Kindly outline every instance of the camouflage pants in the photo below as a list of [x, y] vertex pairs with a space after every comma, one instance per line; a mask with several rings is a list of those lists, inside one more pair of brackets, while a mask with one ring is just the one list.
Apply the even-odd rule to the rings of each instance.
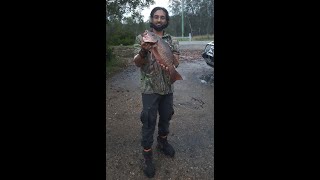
[[141, 144], [144, 149], [148, 149], [152, 147], [153, 141], [153, 137], [157, 120], [157, 113], [159, 113], [158, 131], [158, 135], [162, 136], [166, 136], [169, 132], [169, 127], [171, 118], [174, 113], [173, 106], [173, 93], [165, 95], [153, 94], [142, 94], [142, 98], [143, 108], [140, 118], [143, 125], [142, 126], [142, 139]]

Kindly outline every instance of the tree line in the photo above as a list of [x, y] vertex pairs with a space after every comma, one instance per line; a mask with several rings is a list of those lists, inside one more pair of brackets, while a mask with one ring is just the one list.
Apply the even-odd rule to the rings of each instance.
[[[154, 4], [154, 0], [106, 0], [106, 20], [107, 46], [112, 45], [133, 45], [136, 35], [143, 32], [144, 30], [149, 28], [149, 22], [144, 22], [141, 12], [144, 8]], [[214, 0], [184, 0], [183, 14], [182, 11], [182, 0], [169, 0], [169, 4], [170, 24], [166, 30], [170, 34], [173, 36], [182, 36], [182, 13], [184, 21], [183, 26], [184, 32], [183, 36], [188, 36], [190, 32], [192, 36], [203, 35], [213, 35], [214, 31], [213, 23], [214, 19]], [[123, 15], [127, 13], [132, 15], [127, 18]]]

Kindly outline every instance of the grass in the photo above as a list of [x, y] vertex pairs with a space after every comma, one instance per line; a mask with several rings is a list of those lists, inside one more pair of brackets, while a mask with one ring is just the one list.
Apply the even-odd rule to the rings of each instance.
[[128, 58], [133, 58], [133, 47], [131, 46], [112, 46], [112, 54], [110, 58], [106, 60], [106, 67], [107, 77], [110, 77], [121, 70], [128, 65]]
[[106, 61], [106, 67], [107, 77], [111, 76], [120, 71], [126, 66], [126, 63], [119, 58], [115, 57], [114, 57], [110, 60]]
[[173, 38], [179, 41], [189, 41], [189, 37], [179, 38], [177, 37]]
[[[192, 37], [192, 41], [214, 41], [214, 35], [197, 35], [199, 36], [194, 36]], [[174, 39], [177, 39], [179, 41], [189, 41], [189, 37], [182, 37], [184, 38], [180, 37], [174, 37]]]
[[214, 35], [201, 35], [197, 36], [193, 36], [192, 39], [194, 41], [214, 41]]

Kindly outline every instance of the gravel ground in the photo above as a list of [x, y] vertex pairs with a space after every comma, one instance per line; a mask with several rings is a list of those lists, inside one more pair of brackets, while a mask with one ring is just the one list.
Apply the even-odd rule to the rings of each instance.
[[[180, 66], [176, 69], [182, 76], [184, 80], [175, 82], [174, 105], [175, 113], [171, 120], [170, 131], [168, 139], [177, 152], [174, 158], [170, 158], [156, 151], [154, 153], [154, 160], [156, 171], [156, 176], [152, 179], [179, 179], [183, 180], [190, 179], [213, 179], [214, 173], [214, 130], [214, 115], [213, 111], [214, 101], [213, 68], [207, 65], [201, 56], [202, 49], [182, 48]], [[106, 133], [107, 140], [106, 145], [106, 179], [111, 180], [115, 179], [124, 180], [136, 179], [137, 180], [147, 179], [142, 171], [143, 165], [142, 147], [140, 146], [141, 134], [141, 122], [139, 118], [142, 107], [139, 85], [140, 72], [139, 68], [130, 63], [128, 67], [121, 72], [106, 80], [107, 86]], [[156, 128], [154, 139], [154, 150], [156, 145]]]

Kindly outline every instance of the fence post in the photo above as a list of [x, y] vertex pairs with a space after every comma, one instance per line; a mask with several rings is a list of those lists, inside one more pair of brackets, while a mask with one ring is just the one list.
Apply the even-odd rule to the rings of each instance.
[[189, 41], [191, 41], [191, 33], [189, 33]]

